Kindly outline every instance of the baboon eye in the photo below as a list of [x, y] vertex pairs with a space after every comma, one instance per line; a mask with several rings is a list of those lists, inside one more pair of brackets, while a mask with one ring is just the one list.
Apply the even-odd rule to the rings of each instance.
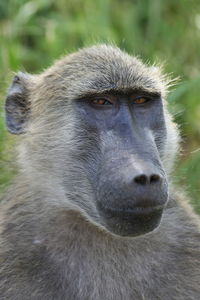
[[141, 104], [145, 103], [149, 101], [149, 99], [144, 97], [140, 97], [138, 98], [133, 100], [134, 104]]
[[102, 98], [98, 99], [95, 99], [91, 100], [91, 103], [95, 105], [111, 105], [113, 104], [109, 101], [105, 99], [100, 99]]

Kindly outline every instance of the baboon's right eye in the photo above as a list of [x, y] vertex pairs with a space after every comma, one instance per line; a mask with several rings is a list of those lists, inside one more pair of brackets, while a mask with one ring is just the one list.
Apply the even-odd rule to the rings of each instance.
[[91, 100], [91, 104], [96, 105], [111, 105], [113, 104], [109, 101], [105, 99], [101, 98], [99, 99], [93, 99]]

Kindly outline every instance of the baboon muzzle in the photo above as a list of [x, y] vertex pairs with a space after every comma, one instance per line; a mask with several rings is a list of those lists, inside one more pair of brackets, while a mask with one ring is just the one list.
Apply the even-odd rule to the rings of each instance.
[[161, 168], [156, 168], [152, 163], [143, 161], [137, 159], [137, 165], [131, 164], [129, 159], [121, 164], [114, 163], [118, 166], [117, 170], [110, 167], [108, 179], [100, 179], [100, 183], [98, 188], [97, 205], [98, 210], [104, 222], [104, 226], [110, 231], [118, 235], [125, 236], [136, 236], [150, 232], [156, 228], [159, 224], [161, 219], [162, 213], [168, 199], [168, 190], [167, 181]]

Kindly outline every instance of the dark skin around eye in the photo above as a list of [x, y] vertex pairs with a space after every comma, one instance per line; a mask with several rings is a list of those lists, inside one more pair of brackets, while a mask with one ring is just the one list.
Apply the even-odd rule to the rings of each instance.
[[[100, 99], [92, 99], [91, 102], [93, 105], [110, 105], [114, 104], [112, 102], [108, 100], [103, 98], [98, 98]], [[136, 99], [130, 100], [135, 104], [142, 104], [150, 100], [145, 97], [139, 97]]]

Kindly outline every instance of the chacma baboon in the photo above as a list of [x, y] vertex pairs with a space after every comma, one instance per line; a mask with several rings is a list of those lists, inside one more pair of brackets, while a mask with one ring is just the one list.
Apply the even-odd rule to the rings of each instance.
[[19, 147], [19, 174], [4, 198], [1, 208], [0, 277], [0, 299], [13, 300], [155, 300], [197, 300], [200, 296], [200, 227], [198, 219], [190, 207], [174, 189], [171, 183], [171, 170], [178, 147], [178, 137], [177, 130], [167, 111], [165, 99], [169, 80], [160, 72], [159, 68], [146, 66], [139, 60], [111, 46], [101, 45], [81, 50], [58, 61], [42, 74], [34, 75], [18, 73], [14, 78], [6, 100], [6, 121], [9, 132], [16, 134], [23, 133]]

